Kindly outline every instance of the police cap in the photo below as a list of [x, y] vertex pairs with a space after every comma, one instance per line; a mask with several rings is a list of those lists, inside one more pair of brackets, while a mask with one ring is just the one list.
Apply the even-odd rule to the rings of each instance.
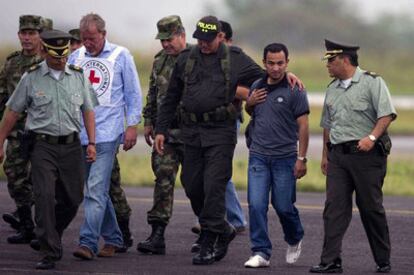
[[41, 31], [42, 30], [42, 26], [41, 17], [36, 15], [21, 15], [19, 18], [19, 31], [28, 29]]
[[81, 41], [80, 36], [80, 29], [76, 28], [78, 29], [73, 29], [69, 30], [69, 34], [72, 36], [71, 39], [72, 40], [74, 40]]
[[48, 30], [52, 30], [53, 28], [53, 20], [49, 18], [42, 17], [41, 21], [42, 25], [42, 31]]
[[326, 51], [324, 57], [322, 58], [323, 60], [331, 58], [336, 56], [340, 54], [354, 54], [361, 47], [354, 45], [346, 45], [331, 41], [327, 39], [325, 39], [325, 43]]
[[218, 19], [214, 16], [206, 16], [202, 18], [197, 22], [195, 33], [194, 31], [193, 36], [193, 38], [209, 42], [215, 39], [217, 35], [221, 30], [221, 25]]
[[181, 21], [181, 18], [177, 15], [171, 15], [161, 19], [157, 22], [157, 26], [158, 32], [156, 36], [156, 39], [158, 39], [162, 40], [171, 38], [179, 29], [183, 30], [183, 25]]
[[69, 50], [70, 40], [72, 36], [68, 33], [58, 30], [45, 30], [40, 34], [41, 40], [42, 38], [42, 43], [46, 50], [49, 55], [53, 57], [60, 58], [68, 56], [70, 52]]
[[225, 39], [230, 40], [228, 39], [232, 39], [233, 32], [230, 23], [221, 20], [219, 21], [221, 25], [221, 30], [225, 35]]

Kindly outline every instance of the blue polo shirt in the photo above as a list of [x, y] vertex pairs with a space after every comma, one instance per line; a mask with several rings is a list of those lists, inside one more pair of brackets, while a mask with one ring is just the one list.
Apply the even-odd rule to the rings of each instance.
[[256, 80], [251, 87], [250, 93], [255, 89], [266, 88], [268, 92], [266, 100], [262, 103], [255, 106], [252, 116], [254, 120], [254, 126], [252, 130], [252, 142], [250, 148], [250, 152], [258, 154], [283, 158], [297, 155], [298, 129], [297, 118], [305, 114], [309, 114], [309, 105], [306, 92], [301, 90], [296, 86], [292, 91], [289, 85], [286, 76], [278, 83], [274, 85], [267, 85], [267, 77]]

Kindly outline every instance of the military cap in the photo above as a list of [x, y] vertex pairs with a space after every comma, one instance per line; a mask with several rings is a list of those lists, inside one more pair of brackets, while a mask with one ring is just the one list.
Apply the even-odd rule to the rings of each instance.
[[218, 19], [214, 16], [206, 16], [202, 18], [197, 22], [195, 33], [194, 31], [193, 36], [193, 38], [202, 40], [207, 41], [211, 41], [215, 39], [217, 35], [221, 30], [221, 25]]
[[36, 15], [21, 15], [19, 19], [19, 31], [29, 29], [41, 31], [42, 27], [41, 17]]
[[43, 46], [45, 47], [48, 54], [53, 57], [60, 58], [68, 56], [70, 52], [69, 50], [70, 40], [72, 36], [68, 33], [58, 30], [44, 30], [40, 35], [42, 42]]
[[228, 39], [232, 39], [233, 32], [230, 23], [221, 20], [219, 21], [221, 25], [221, 30], [225, 35], [225, 39], [230, 40]]
[[354, 54], [361, 47], [354, 45], [346, 45], [331, 41], [327, 39], [325, 39], [325, 43], [326, 51], [324, 57], [322, 58], [323, 60], [331, 58], [336, 56], [340, 54]]
[[71, 38], [71, 40], [74, 40], [81, 41], [80, 36], [80, 29], [71, 29], [70, 31], [69, 29], [69, 33], [72, 37]]
[[49, 18], [42, 17], [41, 21], [42, 25], [42, 31], [48, 30], [52, 30], [53, 28], [53, 20]]
[[183, 29], [183, 25], [181, 19], [178, 15], [171, 15], [161, 19], [157, 22], [157, 26], [158, 32], [156, 36], [156, 39], [160, 39], [162, 40], [171, 38], [180, 28]]

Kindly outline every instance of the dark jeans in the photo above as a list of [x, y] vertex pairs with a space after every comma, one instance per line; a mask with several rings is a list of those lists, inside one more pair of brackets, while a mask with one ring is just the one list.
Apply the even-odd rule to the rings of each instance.
[[384, 263], [389, 263], [391, 246], [390, 245], [389, 233], [385, 211], [382, 204], [383, 200], [382, 186], [386, 171], [386, 164], [387, 158], [384, 156], [375, 148], [368, 152], [350, 153], [345, 153], [341, 147], [334, 147], [328, 154], [328, 163], [326, 195], [325, 209], [323, 214], [325, 234], [321, 262], [328, 263], [339, 257], [341, 252], [342, 240], [352, 218], [352, 197], [354, 190], [356, 195], [356, 203], [358, 207], [363, 225], [366, 232], [375, 262], [379, 264]]
[[186, 145], [184, 152], [184, 158], [181, 177], [187, 197], [191, 200], [191, 205], [195, 215], [199, 217], [199, 221], [202, 229], [219, 234], [224, 233], [228, 225], [225, 219], [225, 198], [226, 186], [232, 175], [232, 161], [235, 145], [233, 144], [225, 144], [206, 147], [197, 147]]
[[42, 256], [48, 256], [58, 260], [62, 254], [61, 238], [64, 230], [69, 224], [75, 216], [79, 205], [83, 198], [84, 176], [84, 171], [82, 149], [79, 141], [64, 145], [55, 145], [49, 144], [44, 141], [37, 141], [31, 154], [31, 159], [32, 170], [31, 177], [33, 184], [35, 203], [35, 214], [36, 226], [35, 233], [40, 243]]

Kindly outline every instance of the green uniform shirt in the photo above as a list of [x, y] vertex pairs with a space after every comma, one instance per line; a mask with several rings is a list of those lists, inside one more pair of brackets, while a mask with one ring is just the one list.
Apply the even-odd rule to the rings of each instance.
[[[157, 112], [159, 109], [167, 94], [167, 90], [169, 85], [171, 76], [178, 56], [168, 55], [164, 50], [162, 50], [155, 55], [152, 69], [150, 77], [149, 90], [147, 96], [147, 103], [143, 110], [144, 124], [146, 126], [151, 126], [155, 127], [157, 116]], [[177, 112], [175, 115], [176, 118], [168, 130], [168, 142], [173, 143], [182, 143], [181, 136], [181, 131], [178, 124], [177, 117]], [[187, 44], [186, 49], [190, 46]]]
[[320, 126], [330, 131], [330, 140], [333, 144], [337, 144], [353, 140], [359, 140], [370, 134], [376, 123], [379, 118], [393, 114], [396, 115], [396, 110], [392, 104], [389, 91], [383, 79], [380, 77], [364, 71], [358, 67], [353, 75], [350, 86], [346, 89], [340, 86], [340, 80], [336, 79], [327, 88]]
[[[31, 56], [23, 55], [22, 51], [16, 51], [11, 54], [7, 57], [6, 61], [0, 73], [0, 116], [2, 117], [5, 109], [6, 103], [12, 94], [21, 78], [24, 73], [29, 70], [29, 68], [35, 64], [39, 63], [43, 60], [39, 55], [35, 55]], [[26, 114], [22, 113], [19, 119], [9, 136], [17, 137], [17, 131], [24, 129]]]
[[6, 105], [12, 110], [20, 113], [27, 109], [26, 130], [31, 130], [35, 132], [57, 136], [69, 135], [73, 132], [79, 132], [81, 128], [81, 111], [85, 111], [92, 110], [98, 103], [89, 81], [82, 72], [71, 68], [67, 65], [59, 80], [52, 77], [46, 62], [41, 63], [24, 74], [15, 91], [9, 100]]

